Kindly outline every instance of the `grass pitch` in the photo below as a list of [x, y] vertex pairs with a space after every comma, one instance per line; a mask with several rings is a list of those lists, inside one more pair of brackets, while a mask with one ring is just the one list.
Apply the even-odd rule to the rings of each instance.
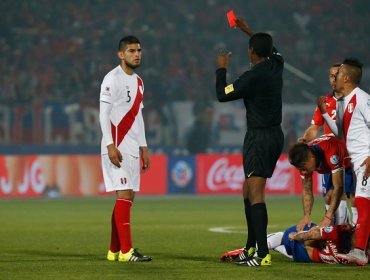
[[[274, 266], [265, 268], [242, 267], [229, 263], [221, 263], [217, 260], [223, 252], [242, 247], [246, 241], [245, 224], [243, 212], [243, 203], [241, 197], [229, 196], [224, 197], [220, 196], [211, 197], [191, 196], [138, 197], [132, 209], [132, 230], [134, 246], [145, 254], [153, 257], [153, 261], [148, 263], [127, 263], [109, 262], [105, 260], [110, 238], [110, 218], [114, 202], [114, 198], [90, 198], [47, 200], [0, 200], [0, 279], [185, 279], [269, 279], [369, 279], [370, 266], [361, 267], [353, 266], [318, 264], [298, 264], [275, 252], [271, 252]], [[294, 224], [303, 216], [299, 197], [289, 197], [271, 196], [266, 198], [269, 215], [269, 225], [268, 232], [282, 231]], [[323, 205], [321, 198], [316, 198], [313, 220], [320, 221]], [[218, 228], [215, 233], [211, 228]]]

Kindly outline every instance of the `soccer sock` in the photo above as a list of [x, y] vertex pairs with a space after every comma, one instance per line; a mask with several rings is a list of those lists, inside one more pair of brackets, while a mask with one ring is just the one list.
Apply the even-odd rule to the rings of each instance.
[[116, 225], [115, 218], [115, 211], [116, 207], [115, 206], [112, 213], [111, 224], [111, 238], [110, 247], [110, 251], [114, 253], [118, 252], [120, 250], [120, 246], [119, 237]]
[[292, 258], [292, 256], [288, 254], [284, 245], [280, 245], [276, 247], [275, 246], [274, 250], [284, 255], [289, 258]]
[[360, 249], [363, 250], [367, 247], [370, 227], [370, 221], [369, 217], [370, 209], [370, 201], [368, 198], [362, 197], [356, 197], [355, 200], [358, 212], [358, 217], [356, 231], [356, 245], [355, 247]]
[[254, 233], [252, 221], [251, 210], [251, 205], [249, 200], [248, 199], [244, 199], [245, 215], [247, 224], [248, 232], [248, 238], [245, 247], [247, 250], [252, 247], [256, 248], [256, 239]]
[[357, 207], [351, 207], [352, 217], [352, 225], [356, 225], [357, 224], [358, 216]]
[[116, 208], [115, 206], [114, 216], [119, 237], [120, 245], [120, 249], [122, 253], [126, 253], [132, 248], [132, 244], [130, 224], [130, 209], [132, 205], [132, 201], [124, 199], [117, 199], [116, 202]]
[[282, 239], [284, 233], [282, 232], [275, 232], [277, 233], [272, 233], [267, 235], [267, 239], [268, 249], [274, 249], [279, 246], [281, 245]]
[[254, 235], [256, 239], [257, 243], [258, 249], [257, 253], [259, 258], [264, 258], [269, 252], [267, 244], [267, 226], [268, 220], [266, 204], [264, 203], [258, 203], [251, 206], [251, 213], [254, 232]]
[[349, 212], [346, 201], [345, 200], [341, 200], [335, 213], [335, 219], [334, 224], [339, 225], [348, 224], [349, 222]]

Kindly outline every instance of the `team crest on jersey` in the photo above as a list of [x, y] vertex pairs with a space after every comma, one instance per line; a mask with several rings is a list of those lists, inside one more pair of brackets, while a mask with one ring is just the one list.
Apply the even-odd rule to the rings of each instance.
[[120, 178], [122, 186], [123, 184], [124, 186], [127, 182], [127, 179], [125, 178]]
[[333, 165], [337, 165], [339, 163], [339, 159], [338, 155], [333, 155], [330, 157], [330, 161]]
[[348, 107], [348, 112], [351, 113], [353, 112], [354, 108], [354, 107], [353, 103], [349, 103], [347, 109]]
[[328, 233], [332, 232], [333, 228], [333, 226], [328, 226], [324, 228], [324, 230], [327, 234]]

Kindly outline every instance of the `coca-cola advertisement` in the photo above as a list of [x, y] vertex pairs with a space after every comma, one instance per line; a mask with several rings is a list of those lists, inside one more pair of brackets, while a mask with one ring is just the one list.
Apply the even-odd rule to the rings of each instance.
[[[197, 175], [196, 180], [196, 189], [198, 194], [242, 194], [242, 188], [245, 178], [242, 162], [242, 155], [209, 155], [203, 154], [196, 156]], [[280, 156], [280, 157], [277, 163], [272, 177], [267, 180], [266, 187], [266, 193], [271, 194], [300, 194], [302, 190], [301, 180], [299, 174], [295, 168], [289, 164], [287, 153]], [[317, 194], [321, 189], [318, 185], [318, 177], [316, 173], [314, 173], [314, 193]]]

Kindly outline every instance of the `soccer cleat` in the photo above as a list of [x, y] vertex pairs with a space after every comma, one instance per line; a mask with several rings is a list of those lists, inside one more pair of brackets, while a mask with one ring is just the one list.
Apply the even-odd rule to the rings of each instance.
[[365, 251], [357, 248], [353, 248], [348, 254], [339, 254], [338, 253], [337, 258], [341, 264], [345, 264], [349, 263], [356, 264], [362, 266], [366, 265], [368, 261], [368, 257], [366, 256]]
[[118, 260], [119, 252], [117, 252], [115, 253], [110, 250], [109, 250], [107, 254], [107, 260], [110, 261], [116, 261]]
[[118, 261], [123, 262], [147, 262], [152, 260], [152, 258], [147, 256], [145, 256], [139, 253], [137, 249], [131, 248], [130, 251], [124, 254], [121, 251], [119, 252]]
[[238, 263], [243, 262], [249, 259], [253, 258], [254, 255], [256, 250], [254, 247], [250, 247], [247, 251], [245, 247], [242, 252], [238, 253], [240, 254], [234, 258], [234, 262]]
[[254, 267], [252, 266], [271, 266], [272, 264], [271, 256], [272, 255], [268, 254], [263, 258], [257, 257], [252, 257], [243, 262], [236, 263], [239, 265], [244, 266]]
[[222, 262], [233, 262], [237, 256], [245, 250], [243, 249], [239, 249], [231, 251], [225, 253], [221, 255], [220, 260]]

